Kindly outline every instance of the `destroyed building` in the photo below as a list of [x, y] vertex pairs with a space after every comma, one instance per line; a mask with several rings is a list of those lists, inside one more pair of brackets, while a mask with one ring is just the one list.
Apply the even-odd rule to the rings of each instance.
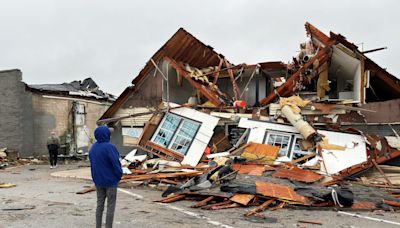
[[[222, 55], [215, 52], [213, 48], [203, 43], [181, 28], [156, 52], [121, 95], [103, 115], [97, 123], [106, 124], [115, 129], [112, 140], [124, 155], [135, 147], [158, 156], [167, 156], [182, 161], [198, 135], [198, 130], [205, 123], [195, 119], [197, 115], [180, 115], [173, 112], [185, 112], [179, 110], [192, 110], [189, 112], [202, 112], [219, 119], [212, 136], [207, 134], [208, 148], [215, 152], [221, 152], [233, 146], [245, 131], [246, 126], [240, 126], [239, 121], [242, 117], [255, 121], [264, 121], [282, 125], [275, 128], [285, 128], [284, 124], [293, 124], [298, 131], [278, 132], [272, 137], [272, 133], [258, 133], [258, 143], [278, 145], [287, 152], [279, 152], [290, 159], [297, 158], [295, 148], [299, 148], [298, 140], [318, 141], [310, 136], [317, 136], [322, 140], [316, 129], [335, 131], [376, 135], [373, 144], [381, 137], [390, 136], [400, 130], [399, 100], [400, 94], [400, 80], [375, 63], [342, 35], [331, 32], [329, 37], [310, 24], [306, 23], [307, 40], [300, 45], [300, 54], [287, 64], [278, 61], [253, 64], [232, 64]], [[302, 102], [307, 100], [307, 104], [299, 108], [294, 100], [288, 102], [293, 111], [287, 107], [285, 112], [282, 103], [274, 103], [281, 97], [289, 97], [295, 95]], [[202, 147], [196, 150], [201, 154], [205, 152]], [[263, 128], [262, 132], [267, 132], [273, 129]], [[298, 154], [306, 155], [306, 151], [298, 151]], [[170, 106], [174, 103], [182, 105], [177, 107]], [[384, 115], [379, 111], [383, 109], [387, 110]], [[262, 125], [261, 122], [249, 125]], [[272, 138], [278, 139], [275, 143]]]
[[40, 156], [48, 154], [46, 145], [46, 141], [53, 130], [60, 137], [61, 145], [60, 154], [69, 155], [86, 152], [93, 139], [93, 132], [96, 127], [96, 122], [99, 118], [115, 99], [113, 95], [102, 92], [90, 77], [82, 81], [74, 81], [70, 83], [52, 84], [28, 85], [22, 81], [22, 73], [19, 69], [0, 71], [0, 117], [0, 148], [17, 151], [20, 157]]
[[400, 208], [400, 198], [397, 194], [400, 183], [398, 174], [386, 175], [384, 171], [397, 172], [399, 167], [386, 166], [400, 157], [400, 80], [372, 61], [366, 54], [378, 50], [362, 51], [343, 36], [332, 32], [328, 36], [309, 23], [305, 23], [307, 40], [300, 44], [300, 53], [286, 63], [277, 61], [254, 64], [233, 64], [225, 58], [181, 28], [151, 58], [132, 83], [99, 119], [98, 124], [106, 124], [114, 129], [112, 140], [123, 154], [130, 153], [122, 160], [125, 175], [121, 183], [140, 180], [144, 184], [166, 183], [170, 185], [159, 202], [168, 203], [185, 199], [198, 201], [192, 208], [213, 209], [223, 209], [254, 205], [258, 206], [244, 215], [262, 217], [259, 213], [269, 207], [274, 210], [287, 206], [328, 207], [369, 210], [379, 209], [391, 210]]
[[153, 113], [162, 101], [173, 102], [179, 104], [184, 104], [188, 103], [192, 105], [214, 108], [228, 106], [233, 107], [232, 97], [236, 97], [251, 107], [259, 105], [258, 101], [273, 91], [275, 83], [274, 78], [279, 78], [286, 75], [286, 65], [280, 61], [248, 65], [244, 64], [234, 65], [227, 61], [224, 56], [215, 52], [213, 48], [203, 43], [185, 30], [181, 28], [152, 56], [145, 66], [133, 80], [131, 86], [127, 87], [121, 95], [103, 115], [98, 123], [107, 124], [115, 128], [112, 139], [123, 155], [137, 145], [146, 123], [150, 120]]

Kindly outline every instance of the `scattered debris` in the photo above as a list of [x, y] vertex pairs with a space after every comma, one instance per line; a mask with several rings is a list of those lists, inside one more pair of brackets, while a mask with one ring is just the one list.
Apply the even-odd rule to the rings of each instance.
[[16, 184], [6, 183], [0, 183], [0, 188], [10, 188], [18, 186]]
[[296, 221], [299, 223], [303, 223], [317, 225], [323, 225], [323, 223], [316, 221], [311, 221], [301, 220]]
[[[196, 201], [191, 207], [210, 210], [216, 210], [240, 207], [254, 207], [245, 214], [246, 218], [264, 219], [263, 210], [278, 210], [285, 207], [342, 208], [350, 210], [400, 209], [400, 193], [396, 192], [400, 185], [397, 167], [388, 166], [387, 162], [400, 157], [399, 122], [400, 88], [400, 80], [381, 68], [342, 35], [331, 32], [328, 36], [309, 23], [305, 23], [308, 40], [300, 45], [300, 53], [287, 64], [280, 62], [268, 62], [251, 65], [243, 64], [234, 65], [225, 58], [181, 28], [148, 62], [132, 83], [104, 114], [98, 122], [113, 127], [123, 140], [121, 147], [134, 145], [136, 149], [130, 152], [122, 161], [125, 175], [120, 183], [135, 182], [144, 185], [169, 185], [157, 202], [170, 203], [182, 200]], [[299, 222], [322, 226], [322, 222], [301, 220]], [[156, 82], [161, 86], [160, 90], [152, 90]], [[373, 194], [366, 194], [366, 189], [372, 189]], [[382, 110], [390, 110], [386, 117]]]

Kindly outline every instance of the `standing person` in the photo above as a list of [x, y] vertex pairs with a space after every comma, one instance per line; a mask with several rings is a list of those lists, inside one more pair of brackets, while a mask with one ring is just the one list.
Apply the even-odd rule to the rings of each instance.
[[122, 176], [122, 171], [121, 164], [119, 160], [119, 153], [114, 145], [110, 143], [110, 129], [106, 126], [100, 126], [95, 130], [94, 134], [96, 141], [92, 146], [89, 152], [89, 157], [91, 165], [91, 171], [93, 182], [95, 183], [97, 194], [96, 223], [97, 228], [101, 227], [105, 201], [107, 198], [106, 228], [110, 228], [112, 227], [115, 208], [116, 203], [117, 189], [118, 184]]
[[58, 137], [56, 135], [54, 131], [50, 133], [52, 134], [51, 135], [47, 140], [47, 147], [49, 152], [50, 168], [56, 168], [57, 166], [58, 150], [60, 146], [60, 141]]

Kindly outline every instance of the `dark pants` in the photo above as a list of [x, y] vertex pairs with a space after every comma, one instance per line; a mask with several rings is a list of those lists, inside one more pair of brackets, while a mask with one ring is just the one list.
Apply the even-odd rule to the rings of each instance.
[[117, 188], [115, 187], [101, 188], [103, 187], [96, 187], [97, 194], [97, 198], [96, 219], [96, 228], [100, 228], [102, 223], [102, 217], [104, 209], [104, 204], [106, 199], [107, 199], [107, 203], [106, 222], [106, 228], [111, 228], [113, 223], [114, 213], [116, 204]]
[[50, 164], [51, 166], [55, 166], [57, 165], [58, 151], [59, 150], [49, 150], [49, 156]]

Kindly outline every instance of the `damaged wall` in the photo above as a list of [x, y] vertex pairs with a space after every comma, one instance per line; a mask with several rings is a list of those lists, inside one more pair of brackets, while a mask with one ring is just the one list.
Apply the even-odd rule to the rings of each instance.
[[[367, 157], [366, 144], [363, 136], [352, 134], [322, 130], [318, 130], [318, 133], [326, 137], [330, 144], [337, 146], [344, 147], [344, 150], [328, 149], [330, 150], [322, 149], [321, 153], [324, 160], [325, 166], [322, 164], [320, 171], [324, 173], [333, 174], [352, 166], [366, 161]], [[288, 147], [287, 150], [293, 150], [294, 138], [300, 132], [295, 128], [288, 125], [274, 123], [262, 121], [251, 120], [246, 118], [240, 118], [239, 127], [247, 128], [251, 129], [248, 138], [248, 142], [263, 143], [267, 144], [266, 141], [266, 137], [269, 132], [272, 132], [287, 136], [289, 139], [287, 143]]]
[[[25, 86], [22, 80], [22, 72], [17, 69], [14, 70], [10, 70], [0, 71], [0, 142], [0, 148], [5, 148], [16, 150], [23, 154], [27, 154], [26, 144], [24, 144], [24, 134], [28, 135], [30, 134], [29, 127], [24, 129], [23, 121], [25, 120], [23, 116], [30, 115], [22, 111], [27, 101], [26, 93], [24, 92]], [[30, 141], [28, 136], [27, 140]]]
[[[61, 143], [65, 144], [65, 137], [69, 129], [72, 133], [72, 117], [73, 113], [72, 109], [74, 101], [84, 106], [85, 112], [84, 128], [81, 133], [82, 137], [87, 137], [82, 141], [93, 141], [93, 133], [96, 126], [96, 122], [99, 118], [110, 105], [99, 103], [101, 102], [89, 101], [59, 97], [47, 96], [39, 94], [32, 94], [33, 108], [33, 123], [34, 135], [33, 154], [36, 156], [48, 154], [46, 144], [47, 138], [53, 130], [61, 139]], [[78, 148], [84, 151], [87, 150], [89, 145]], [[69, 151], [62, 150], [69, 155]]]
[[100, 102], [68, 97], [56, 96], [47, 96], [43, 93], [37, 93], [26, 89], [26, 85], [22, 81], [22, 72], [19, 70], [8, 70], [0, 72], [0, 148], [8, 147], [6, 148], [17, 150], [21, 157], [48, 155], [46, 141], [51, 131], [55, 131], [57, 135], [63, 138], [68, 128], [71, 117], [70, 111], [74, 100], [82, 103], [86, 106], [85, 122], [87, 134], [92, 136], [98, 119], [110, 105], [108, 102]]

